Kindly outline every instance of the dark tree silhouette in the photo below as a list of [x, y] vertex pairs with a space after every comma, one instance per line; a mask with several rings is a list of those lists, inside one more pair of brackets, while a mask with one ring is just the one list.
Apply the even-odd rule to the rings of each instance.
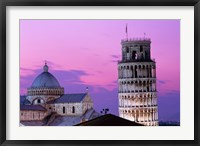
[[100, 113], [105, 115], [109, 112], [109, 108], [103, 108], [101, 112], [100, 110]]

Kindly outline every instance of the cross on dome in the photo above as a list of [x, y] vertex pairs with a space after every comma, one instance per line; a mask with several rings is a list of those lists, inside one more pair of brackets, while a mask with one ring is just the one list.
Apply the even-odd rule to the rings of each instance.
[[48, 72], [49, 67], [48, 66], [46, 61], [45, 59], [45, 64], [43, 68], [44, 73], [45, 72]]

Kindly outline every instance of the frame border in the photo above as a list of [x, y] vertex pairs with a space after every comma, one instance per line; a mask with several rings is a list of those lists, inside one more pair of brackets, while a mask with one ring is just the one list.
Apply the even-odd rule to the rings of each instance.
[[[92, 145], [96, 144], [101, 145], [107, 145], [111, 144], [118, 145], [139, 145], [143, 146], [150, 145], [148, 146], [154, 145], [158, 145], [165, 146], [169, 145], [184, 146], [182, 145], [189, 146], [200, 145], [200, 137], [199, 135], [200, 127], [198, 122], [200, 117], [198, 114], [200, 113], [200, 106], [199, 108], [200, 103], [198, 97], [200, 94], [200, 90], [198, 90], [199, 83], [200, 81], [198, 75], [200, 69], [198, 66], [200, 63], [200, 59], [197, 57], [200, 56], [200, 22], [200, 0], [122, 0], [109, 0], [111, 1], [103, 0], [0, 0], [0, 23], [0, 40], [0, 70], [1, 68], [0, 77], [0, 122], [0, 143], [2, 146], [17, 145], [15, 146], [22, 145], [30, 145], [28, 146], [37, 145], [70, 145]], [[194, 6], [194, 97], [194, 127], [195, 125], [194, 132], [194, 140], [148, 140], [144, 141], [140, 140], [120, 140], [116, 141], [112, 140], [62, 140], [63, 141], [55, 140], [6, 140], [6, 6]]]

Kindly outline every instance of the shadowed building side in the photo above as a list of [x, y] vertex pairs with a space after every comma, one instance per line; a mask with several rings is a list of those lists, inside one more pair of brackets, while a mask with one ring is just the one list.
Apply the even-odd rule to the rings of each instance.
[[108, 114], [101, 116], [91, 120], [84, 122], [81, 123], [74, 126], [143, 126], [145, 125], [128, 120], [119, 117], [111, 114]]

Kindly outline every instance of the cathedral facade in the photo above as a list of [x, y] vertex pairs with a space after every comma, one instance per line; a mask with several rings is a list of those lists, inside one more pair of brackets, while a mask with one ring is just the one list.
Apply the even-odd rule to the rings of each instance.
[[[47, 124], [49, 119], [53, 120], [55, 117], [60, 116], [64, 116], [79, 117], [79, 122], [75, 123], [76, 124], [77, 124], [83, 120], [83, 121], [88, 120], [90, 120], [83, 116], [85, 114], [93, 109], [93, 102], [88, 92], [83, 93], [69, 94], [64, 94], [64, 88], [60, 86], [60, 85], [57, 79], [49, 72], [49, 68], [45, 62], [45, 64], [43, 68], [43, 72], [36, 77], [32, 84], [30, 88], [27, 89], [27, 95], [25, 96], [21, 96], [20, 111], [20, 122], [27, 122], [42, 121], [47, 120], [46, 122]], [[93, 115], [95, 113], [94, 109], [93, 111]], [[92, 115], [89, 116], [92, 117]]]
[[151, 40], [147, 38], [141, 39], [126, 39], [121, 41], [122, 51], [122, 60], [118, 62], [118, 82], [119, 88], [118, 92], [119, 106], [119, 116], [126, 119], [140, 123], [147, 126], [158, 126], [158, 108], [157, 104], [156, 75], [156, 62], [151, 57]]

